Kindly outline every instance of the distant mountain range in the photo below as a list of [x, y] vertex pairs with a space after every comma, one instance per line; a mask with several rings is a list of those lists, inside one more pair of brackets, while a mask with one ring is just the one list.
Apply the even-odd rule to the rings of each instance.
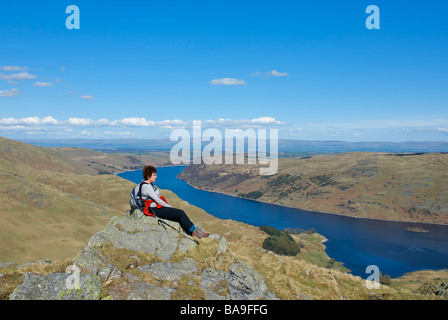
[[[351, 152], [357, 151], [405, 153], [414, 152], [448, 152], [448, 142], [438, 141], [418, 141], [396, 142], [362, 142], [328, 141], [298, 140], [286, 139], [279, 139], [278, 144], [279, 152], [305, 152], [328, 153]], [[87, 148], [97, 150], [101, 150], [109, 152], [114, 151], [125, 152], [129, 150], [152, 150], [165, 151], [169, 150], [179, 142], [167, 139], [19, 139], [23, 142], [43, 147], [70, 147]], [[203, 146], [207, 145], [210, 142], [202, 142]]]

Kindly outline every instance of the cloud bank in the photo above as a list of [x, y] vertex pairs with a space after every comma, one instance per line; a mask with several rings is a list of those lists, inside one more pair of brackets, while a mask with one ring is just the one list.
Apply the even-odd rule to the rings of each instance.
[[[143, 117], [131, 117], [115, 120], [111, 120], [103, 118], [96, 120], [88, 118], [82, 118], [74, 117], [64, 120], [60, 120], [50, 116], [42, 117], [32, 116], [34, 117], [14, 118], [10, 117], [0, 119], [0, 132], [12, 133], [37, 134], [41, 133], [66, 134], [89, 136], [102, 135], [113, 135], [124, 136], [136, 135], [136, 132], [132, 131], [142, 128], [149, 128], [166, 130], [170, 130], [180, 128], [192, 128], [193, 121], [188, 121], [177, 119], [170, 119], [159, 121], [149, 120]], [[227, 128], [256, 128], [282, 125], [286, 124], [272, 117], [263, 116], [251, 119], [229, 119], [207, 120], [202, 121], [202, 127]], [[129, 131], [116, 131], [126, 127]], [[99, 128], [104, 128], [105, 131], [98, 131]]]

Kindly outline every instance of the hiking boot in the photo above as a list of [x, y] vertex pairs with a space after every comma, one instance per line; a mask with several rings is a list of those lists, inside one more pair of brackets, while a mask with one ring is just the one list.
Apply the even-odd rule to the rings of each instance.
[[193, 237], [200, 238], [208, 237], [209, 235], [208, 233], [204, 232], [198, 228], [194, 230], [192, 234]]

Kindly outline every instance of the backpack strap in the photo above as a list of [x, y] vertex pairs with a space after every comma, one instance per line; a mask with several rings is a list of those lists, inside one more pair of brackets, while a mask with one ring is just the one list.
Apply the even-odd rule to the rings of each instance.
[[148, 184], [147, 182], [143, 181], [140, 183], [139, 190], [137, 195], [140, 199], [141, 197], [141, 193], [142, 187], [144, 184]]
[[150, 206], [151, 203], [155, 201], [151, 199], [143, 199], [141, 194], [142, 186], [145, 184], [150, 184], [144, 181], [143, 180], [140, 184], [139, 189], [137, 196], [142, 200], [143, 200], [144, 205], [141, 209], [145, 215], [154, 217], [156, 216], [154, 211]]

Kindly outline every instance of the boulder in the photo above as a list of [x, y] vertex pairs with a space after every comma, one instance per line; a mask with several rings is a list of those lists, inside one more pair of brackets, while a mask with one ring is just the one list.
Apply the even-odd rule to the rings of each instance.
[[28, 272], [23, 275], [23, 283], [14, 290], [10, 297], [11, 300], [99, 300], [102, 296], [102, 286], [98, 276], [89, 274], [89, 275], [83, 274], [79, 275], [79, 288], [73, 288], [70, 284], [71, 273], [53, 273], [45, 275], [39, 275]]
[[[234, 262], [225, 271], [216, 269], [218, 265], [202, 270], [194, 259], [188, 256], [188, 250], [199, 245], [175, 230], [158, 225], [158, 219], [146, 216], [137, 211], [132, 215], [128, 214], [124, 217], [115, 217], [109, 222], [104, 230], [98, 232], [90, 238], [86, 246], [74, 259], [71, 268], [76, 268], [79, 278], [79, 288], [69, 289], [68, 281], [69, 273], [53, 273], [45, 275], [26, 273], [23, 277], [23, 284], [16, 288], [9, 299], [51, 299], [101, 299], [105, 288], [106, 299], [123, 300], [169, 300], [180, 286], [185, 286], [185, 276], [188, 284], [196, 287], [192, 292], [203, 292], [206, 300], [219, 300], [223, 299], [236, 300], [277, 299], [269, 290], [262, 276], [255, 270], [241, 261]], [[216, 241], [216, 250], [214, 254], [222, 259], [224, 255], [233, 255], [225, 238], [214, 233], [209, 239]], [[118, 264], [111, 257], [115, 249], [126, 249], [130, 251], [123, 258], [129, 257], [129, 262]], [[159, 259], [141, 266], [141, 260], [139, 254], [149, 253], [154, 255]], [[176, 252], [180, 252], [186, 256], [181, 262], [174, 262], [170, 259]], [[177, 223], [166, 221], [174, 227], [179, 228]], [[176, 297], [186, 295], [182, 289]], [[101, 249], [107, 246], [107, 252]]]

